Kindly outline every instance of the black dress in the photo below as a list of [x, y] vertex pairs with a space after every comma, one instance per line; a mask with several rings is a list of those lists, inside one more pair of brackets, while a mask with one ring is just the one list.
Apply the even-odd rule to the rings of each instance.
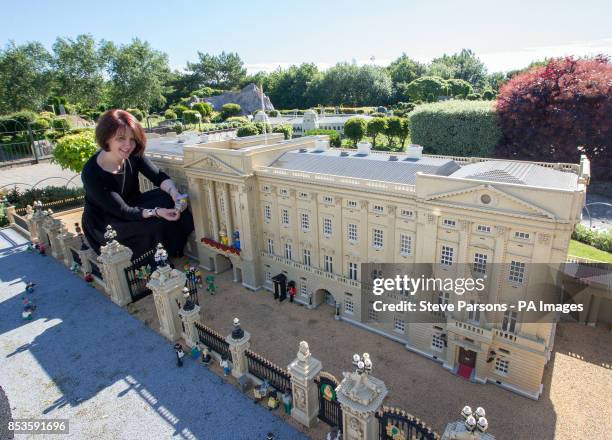
[[138, 176], [140, 172], [157, 187], [169, 177], [146, 157], [132, 156], [124, 164], [123, 172], [116, 174], [105, 171], [97, 163], [98, 151], [85, 164], [81, 175], [85, 192], [85, 201], [82, 219], [82, 227], [87, 240], [97, 254], [100, 254], [100, 247], [105, 244], [104, 234], [106, 230], [106, 226], [110, 224], [117, 233], [116, 241], [132, 249], [134, 259], [155, 248], [158, 243], [162, 243], [170, 256], [181, 256], [188, 237], [194, 229], [193, 217], [189, 209], [183, 211], [178, 221], [169, 221], [159, 218], [142, 218], [142, 210], [148, 208], [174, 208], [174, 202], [171, 197], [160, 189], [156, 189], [140, 193]]

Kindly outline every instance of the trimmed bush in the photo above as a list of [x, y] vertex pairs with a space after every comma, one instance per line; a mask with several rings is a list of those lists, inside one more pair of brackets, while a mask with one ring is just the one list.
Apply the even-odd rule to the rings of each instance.
[[170, 109], [169, 109], [164, 112], [164, 117], [166, 120], [170, 120], [177, 119], [178, 117], [176, 113]]
[[224, 120], [232, 116], [236, 116], [240, 115], [241, 112], [241, 108], [239, 104], [229, 103], [225, 104], [221, 107], [221, 116], [223, 120]]
[[249, 121], [246, 117], [236, 116], [232, 116], [234, 117], [230, 117], [225, 120], [226, 123], [237, 123], [241, 125], [247, 124], [251, 123]]
[[260, 134], [259, 131], [258, 127], [254, 124], [247, 124], [238, 128], [237, 133], [237, 137], [241, 137], [252, 136]]
[[492, 157], [495, 146], [501, 138], [501, 132], [497, 122], [495, 111], [492, 103], [488, 101], [479, 101], [475, 102], [453, 100], [443, 102], [419, 105], [409, 115], [412, 142], [423, 146], [428, 153], [462, 156]]
[[63, 169], [69, 169], [77, 173], [81, 172], [84, 165], [90, 157], [94, 154], [97, 149], [97, 145], [95, 139], [94, 131], [89, 129], [80, 133], [73, 134], [69, 134], [59, 138], [53, 151], [54, 161], [58, 163]]
[[572, 239], [589, 245], [606, 252], [612, 253], [612, 232], [608, 231], [598, 231], [592, 230], [580, 224], [577, 224], [575, 229], [572, 234]]
[[184, 128], [183, 124], [181, 122], [177, 122], [172, 126], [172, 130], [178, 134], [180, 134], [183, 132]]
[[52, 128], [56, 130], [61, 130], [63, 131], [68, 130], [71, 128], [68, 119], [64, 118], [56, 118], [51, 121]]
[[270, 124], [265, 124], [262, 122], [256, 122], [252, 125], [254, 125], [257, 127], [259, 134], [263, 134], [264, 132], [264, 126], [265, 128], [266, 133], [272, 133], [272, 128]]
[[356, 146], [358, 142], [366, 136], [367, 132], [367, 123], [365, 119], [356, 117], [354, 118], [350, 118], [345, 122], [344, 129], [344, 135], [348, 138], [352, 140], [355, 146]]
[[192, 110], [199, 112], [202, 117], [203, 118], [210, 117], [212, 114], [213, 110], [212, 105], [206, 102], [197, 102], [199, 103], [195, 103], [192, 107]]
[[35, 120], [31, 125], [32, 130], [37, 132], [46, 130], [50, 128], [50, 125], [49, 120], [42, 118], [38, 118], [40, 119]]
[[293, 134], [293, 130], [292, 125], [288, 124], [282, 124], [284, 125], [280, 125], [273, 127], [272, 132], [275, 133], [283, 133], [284, 135], [284, 139], [287, 140], [291, 139]]
[[481, 99], [481, 95], [478, 93], [471, 93], [466, 96], [467, 100], [476, 101], [474, 100], [479, 100]]
[[438, 96], [443, 96], [448, 94], [448, 86], [445, 80], [439, 77], [433, 76], [425, 76], [414, 80], [407, 85], [405, 89], [405, 92], [408, 98], [413, 101], [420, 100], [432, 102], [435, 101]]
[[190, 109], [188, 107], [178, 104], [180, 105], [175, 105], [170, 107], [170, 109], [174, 111], [176, 114], [178, 118], [182, 118], [183, 112]]
[[372, 147], [375, 148], [376, 146], [376, 142], [377, 136], [384, 133], [387, 129], [387, 119], [384, 117], [375, 117], [367, 122], [367, 135], [372, 138]]
[[184, 111], [183, 112], [183, 119], [185, 124], [196, 124], [201, 121], [201, 117], [200, 113], [194, 110], [186, 110]]
[[139, 122], [143, 121], [144, 117], [144, 113], [139, 109], [135, 108], [130, 108], [126, 109], [126, 111], [133, 115]]
[[330, 147], [340, 148], [342, 143], [339, 133], [334, 130], [317, 129], [315, 130], [308, 130], [304, 132], [304, 136], [319, 135], [325, 135], [329, 136], [330, 142]]

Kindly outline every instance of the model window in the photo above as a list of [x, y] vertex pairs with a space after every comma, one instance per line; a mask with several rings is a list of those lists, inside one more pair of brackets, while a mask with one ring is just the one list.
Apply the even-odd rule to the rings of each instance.
[[281, 216], [281, 221], [283, 225], [288, 226], [289, 224], [289, 213], [288, 209], [282, 209]]
[[352, 208], [357, 208], [357, 201], [352, 200], [348, 200], [347, 203], [347, 207]]
[[288, 194], [288, 190], [286, 189], [281, 189], [280, 192], [281, 196], [287, 196]]
[[287, 243], [285, 245], [285, 258], [289, 260], [293, 259], [292, 258], [292, 248], [291, 244]]
[[438, 351], [443, 351], [444, 347], [444, 342], [443, 338], [439, 335], [434, 334], [432, 337], [432, 343], [431, 345], [433, 350]]
[[474, 307], [480, 304], [473, 300], [470, 300], [470, 305], [472, 306], [469, 312], [468, 313], [468, 317], [469, 321], [476, 323], [480, 323], [480, 310]]
[[330, 204], [333, 203], [333, 198], [330, 196], [324, 196], [323, 198], [323, 202], [326, 203]]
[[332, 219], [327, 217], [323, 219], [323, 234], [327, 237], [331, 236], [332, 232]]
[[455, 220], [445, 219], [443, 221], [443, 225], [447, 227], [454, 227], [456, 226], [456, 222]]
[[439, 292], [438, 297], [438, 304], [444, 305], [448, 305], [449, 301], [450, 294], [447, 292]]
[[514, 333], [516, 328], [517, 315], [516, 311], [507, 310], [504, 314], [502, 325], [502, 330], [506, 332]]
[[349, 223], [347, 226], [348, 240], [354, 242], [358, 241], [357, 225], [355, 224]]
[[525, 263], [512, 260], [510, 264], [509, 279], [510, 283], [515, 283], [522, 284], [524, 280], [525, 268]]
[[300, 295], [304, 297], [308, 297], [308, 292], [306, 283], [301, 283], [300, 288]]
[[357, 263], [353, 262], [349, 262], [348, 264], [349, 274], [349, 278], [352, 280], [357, 280], [358, 274]]
[[516, 231], [514, 235], [514, 236], [516, 239], [527, 240], [530, 238], [530, 234], [525, 232], [517, 231]]
[[306, 231], [309, 230], [309, 215], [306, 213], [301, 213], [301, 226], [302, 230]]
[[265, 273], [265, 281], [267, 282], [271, 282], [272, 277], [271, 272], [267, 271]]
[[485, 274], [486, 272], [487, 258], [487, 254], [475, 253], [473, 267], [473, 271], [481, 274]]
[[378, 213], [383, 213], [384, 211], [384, 207], [381, 205], [374, 205], [373, 208], [373, 212]]
[[344, 303], [345, 308], [344, 306], [345, 313], [353, 314], [354, 310], [354, 304], [352, 300], [346, 299]]
[[452, 247], [448, 246], [442, 246], [440, 264], [449, 266], [453, 264], [453, 260], [454, 250]]
[[300, 192], [299, 195], [299, 197], [304, 199], [308, 198], [308, 193], [304, 192]]
[[327, 272], [333, 272], [333, 259], [331, 256], [325, 255], [324, 258], [324, 270]]
[[497, 374], [503, 375], [507, 375], [508, 373], [509, 361], [504, 359], [498, 358], [496, 360], [495, 366], [495, 370]]
[[309, 266], [311, 266], [311, 254], [310, 250], [304, 250], [303, 253], [303, 257], [304, 265]]
[[409, 210], [402, 209], [400, 212], [400, 216], [403, 217], [409, 218], [413, 217], [414, 214], [413, 211]]
[[394, 317], [394, 331], [398, 332], [399, 333], [404, 333], [405, 331], [405, 324], [404, 320], [397, 318], [399, 317]]
[[491, 227], [486, 225], [478, 225], [477, 227], [477, 231], [483, 233], [490, 233], [491, 231]]
[[378, 321], [378, 317], [377, 313], [373, 308], [373, 303], [372, 301], [369, 305], [368, 310], [368, 320], [373, 321]]
[[223, 197], [222, 196], [219, 200], [219, 206], [221, 215], [225, 215], [225, 202]]
[[373, 247], [378, 248], [382, 248], [383, 246], [383, 230], [379, 229], [373, 229], [373, 239], [372, 243]]
[[269, 204], [265, 204], [267, 205], [264, 205], [264, 221], [267, 223], [271, 221], [271, 207]]
[[405, 256], [410, 255], [411, 253], [411, 236], [404, 234], [400, 234], [400, 255]]
[[267, 241], [267, 249], [269, 254], [274, 254], [274, 244], [273, 239], [268, 238]]

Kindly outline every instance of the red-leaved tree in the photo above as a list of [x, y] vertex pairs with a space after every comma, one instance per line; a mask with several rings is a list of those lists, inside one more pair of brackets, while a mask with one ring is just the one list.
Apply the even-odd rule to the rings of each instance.
[[606, 56], [601, 55], [591, 59], [575, 59], [571, 57], [550, 60], [547, 65], [533, 68], [514, 77], [501, 88], [497, 100], [497, 114], [503, 137], [495, 150], [498, 157], [554, 162], [578, 162], [581, 154], [586, 154], [591, 161], [593, 177], [602, 180], [612, 180], [612, 74], [612, 65]]

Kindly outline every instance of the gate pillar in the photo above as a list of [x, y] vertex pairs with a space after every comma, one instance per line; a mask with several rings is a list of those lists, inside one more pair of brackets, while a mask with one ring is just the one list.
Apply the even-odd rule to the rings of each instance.
[[245, 352], [250, 348], [250, 334], [246, 331], [242, 330], [240, 326], [240, 322], [238, 318], [233, 318], [233, 330], [226, 338], [226, 342], [228, 342], [230, 351], [232, 356], [232, 369], [231, 373], [234, 378], [239, 378], [248, 373], [248, 363]]
[[288, 365], [288, 371], [291, 375], [291, 381], [293, 401], [293, 407], [290, 415], [296, 420], [309, 428], [312, 427], [316, 420], [319, 408], [318, 397], [318, 389], [314, 379], [323, 367], [320, 361], [312, 357], [307, 341], [302, 341], [299, 345], [299, 349], [296, 359]]
[[[115, 240], [116, 234], [108, 225], [105, 237], [108, 243], [100, 248], [101, 254], [97, 259], [102, 264], [100, 268], [103, 276], [107, 291], [113, 302], [119, 306], [123, 306], [131, 302], [131, 297], [128, 283], [125, 274], [125, 268], [130, 266], [133, 253], [131, 249], [121, 244]], [[68, 248], [66, 253], [71, 254]]]
[[163, 248], [161, 244], [158, 244], [155, 259], [159, 266], [152, 274], [146, 286], [152, 290], [160, 325], [160, 332], [169, 340], [174, 341], [181, 337], [182, 330], [181, 321], [179, 314], [180, 301], [183, 297], [183, 291], [186, 281], [186, 277], [184, 273], [172, 268], [166, 264], [167, 253]]
[[343, 413], [342, 431], [344, 440], [379, 440], [379, 424], [375, 416], [388, 392], [384, 382], [370, 375], [373, 367], [368, 353], [364, 353], [362, 358], [358, 354], [353, 355], [353, 363], [356, 367], [356, 371], [351, 373], [343, 372], [344, 378], [337, 389], [337, 398], [341, 405]]

